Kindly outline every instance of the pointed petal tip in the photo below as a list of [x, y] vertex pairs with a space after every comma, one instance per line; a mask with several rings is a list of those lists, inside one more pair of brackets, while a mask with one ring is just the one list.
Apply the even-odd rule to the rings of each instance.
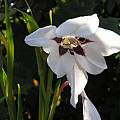
[[81, 95], [83, 100], [82, 99], [83, 103], [83, 116], [84, 120], [101, 120], [101, 118], [96, 108], [95, 107], [89, 99], [86, 94], [84, 90]]
[[70, 104], [75, 108], [76, 108], [76, 105], [78, 101], [74, 102], [70, 100]]
[[27, 36], [26, 36], [24, 40], [27, 45], [31, 46], [32, 41], [33, 40], [29, 39], [29, 35]]

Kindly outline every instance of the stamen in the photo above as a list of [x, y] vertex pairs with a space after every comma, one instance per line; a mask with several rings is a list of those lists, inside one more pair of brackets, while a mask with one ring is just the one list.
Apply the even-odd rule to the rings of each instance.
[[69, 38], [64, 38], [62, 42], [64, 46], [65, 45], [70, 45], [71, 44]]
[[67, 36], [66, 38], [65, 36], [61, 42], [61, 46], [65, 47], [63, 48], [73, 49], [73, 47], [77, 47], [80, 43], [75, 37], [69, 37]]

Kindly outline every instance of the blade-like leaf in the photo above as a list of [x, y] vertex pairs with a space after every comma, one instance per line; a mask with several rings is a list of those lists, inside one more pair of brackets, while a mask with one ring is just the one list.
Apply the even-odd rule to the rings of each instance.
[[8, 107], [8, 109], [10, 120], [16, 120], [16, 114], [15, 105], [13, 91], [12, 87], [13, 85], [13, 75], [14, 59], [14, 44], [13, 40], [12, 29], [10, 21], [9, 11], [9, 7], [7, 1], [8, 0], [4, 0], [5, 2], [5, 13], [6, 29], [6, 37], [8, 45], [7, 48], [7, 74], [6, 89], [6, 93], [7, 93], [6, 95], [7, 99], [6, 99]]
[[13, 73], [14, 59], [14, 45], [12, 32], [12, 28], [10, 22], [9, 16], [9, 12], [8, 7], [9, 9], [7, 2], [7, 0], [5, 0], [5, 14], [6, 28], [6, 36], [8, 45], [7, 54], [7, 73], [9, 81], [8, 81], [10, 84], [12, 88]]

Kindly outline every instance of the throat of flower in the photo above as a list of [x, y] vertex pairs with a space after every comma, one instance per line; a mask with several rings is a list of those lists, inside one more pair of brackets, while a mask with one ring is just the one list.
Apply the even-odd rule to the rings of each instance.
[[61, 42], [61, 46], [64, 48], [73, 49], [73, 47], [76, 47], [81, 44], [80, 43], [75, 37], [64, 37], [62, 41]]
[[74, 53], [78, 54], [79, 55], [85, 56], [85, 52], [83, 48], [83, 45], [93, 42], [94, 41], [88, 40], [90, 39], [83, 38], [72, 36], [64, 36], [66, 37], [58, 38], [57, 37], [52, 40], [54, 40], [58, 43], [59, 47], [59, 55], [61, 56], [68, 52], [72, 55], [74, 55]]

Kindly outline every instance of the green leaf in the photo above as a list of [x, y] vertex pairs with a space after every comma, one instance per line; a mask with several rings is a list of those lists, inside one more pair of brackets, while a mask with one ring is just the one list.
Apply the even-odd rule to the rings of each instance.
[[22, 107], [21, 92], [20, 85], [18, 83], [17, 87], [18, 85], [18, 103], [17, 116], [17, 120], [23, 120]]
[[13, 38], [12, 29], [9, 17], [10, 17], [9, 14], [8, 6], [7, 1], [8, 0], [5, 0], [5, 14], [6, 28], [6, 34], [7, 44], [8, 42], [7, 47], [7, 72], [8, 80], [10, 87], [12, 87], [13, 75], [14, 60], [14, 43]]
[[14, 44], [13, 40], [12, 29], [10, 21], [9, 11], [9, 7], [7, 1], [8, 0], [4, 0], [5, 2], [5, 13], [6, 29], [6, 37], [8, 45], [7, 48], [7, 74], [6, 89], [6, 95], [7, 99], [6, 100], [8, 107], [8, 109], [10, 120], [16, 120], [16, 114], [15, 105], [13, 91], [12, 87], [13, 85], [13, 77], [14, 61]]

